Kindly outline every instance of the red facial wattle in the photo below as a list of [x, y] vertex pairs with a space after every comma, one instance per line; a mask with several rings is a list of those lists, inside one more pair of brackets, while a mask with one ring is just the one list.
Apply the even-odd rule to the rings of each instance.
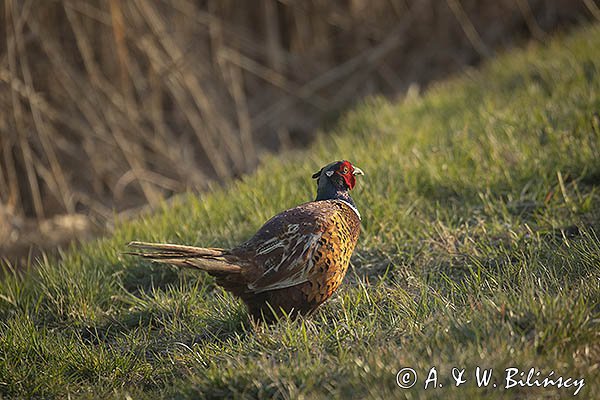
[[344, 161], [341, 165], [337, 172], [344, 180], [351, 191], [354, 188], [356, 183], [356, 179], [354, 175], [354, 168], [350, 162], [346, 161]]

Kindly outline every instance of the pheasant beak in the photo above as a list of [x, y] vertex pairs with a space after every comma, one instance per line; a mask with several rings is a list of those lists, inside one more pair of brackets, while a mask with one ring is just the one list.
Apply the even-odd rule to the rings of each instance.
[[363, 171], [359, 168], [355, 166], [354, 165], [354, 169], [352, 174], [355, 175], [365, 175]]

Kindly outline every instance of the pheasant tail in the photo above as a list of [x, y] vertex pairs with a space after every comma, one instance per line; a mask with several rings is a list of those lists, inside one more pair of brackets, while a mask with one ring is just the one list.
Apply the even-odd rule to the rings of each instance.
[[224, 249], [212, 248], [205, 248], [190, 246], [170, 244], [139, 242], [136, 241], [128, 243], [128, 247], [136, 250], [124, 253], [149, 259], [154, 262], [164, 263], [203, 270], [213, 275], [240, 273], [242, 270], [240, 266], [233, 264], [226, 259]]

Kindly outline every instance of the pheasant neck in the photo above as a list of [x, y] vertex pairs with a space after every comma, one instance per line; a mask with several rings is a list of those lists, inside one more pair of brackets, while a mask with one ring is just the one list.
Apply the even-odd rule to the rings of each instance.
[[347, 190], [332, 190], [330, 191], [319, 191], [317, 194], [316, 201], [323, 200], [330, 200], [334, 199], [343, 200], [352, 205], [355, 206], [355, 204], [352, 198]]
[[332, 185], [328, 185], [325, 187], [319, 187], [315, 201], [326, 200], [340, 200], [348, 204], [354, 212], [355, 212], [359, 219], [361, 219], [361, 216], [354, 202], [347, 189], [339, 189]]

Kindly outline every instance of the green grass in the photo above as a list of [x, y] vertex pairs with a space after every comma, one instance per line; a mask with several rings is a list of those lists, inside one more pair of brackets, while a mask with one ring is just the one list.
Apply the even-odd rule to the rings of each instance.
[[[475, 367], [492, 368], [500, 387], [504, 369], [513, 366], [526, 370], [536, 366], [541, 372], [586, 379], [578, 398], [595, 398], [600, 389], [600, 26], [592, 26], [551, 43], [504, 55], [481, 69], [428, 90], [426, 94], [397, 103], [375, 98], [348, 114], [332, 134], [324, 135], [309, 150], [267, 159], [256, 173], [200, 196], [186, 195], [154, 214], [120, 226], [112, 237], [70, 249], [60, 261], [46, 260], [22, 275], [8, 268], [0, 286], [0, 394], [6, 397], [271, 398], [363, 397], [368, 398], [571, 398], [575, 389], [535, 388], [477, 388], [473, 378]], [[363, 215], [363, 231], [348, 275], [341, 290], [310, 319], [284, 320], [273, 326], [250, 328], [243, 306], [204, 274], [151, 264], [119, 254], [130, 239], [228, 247], [250, 236], [270, 215], [313, 198], [314, 183], [309, 176], [324, 164], [343, 157], [354, 162], [366, 172], [353, 195]], [[419, 372], [419, 384], [405, 391], [396, 385], [396, 372], [407, 365]], [[444, 388], [423, 390], [424, 377], [434, 365]], [[451, 367], [466, 368], [467, 384], [452, 388]]]

